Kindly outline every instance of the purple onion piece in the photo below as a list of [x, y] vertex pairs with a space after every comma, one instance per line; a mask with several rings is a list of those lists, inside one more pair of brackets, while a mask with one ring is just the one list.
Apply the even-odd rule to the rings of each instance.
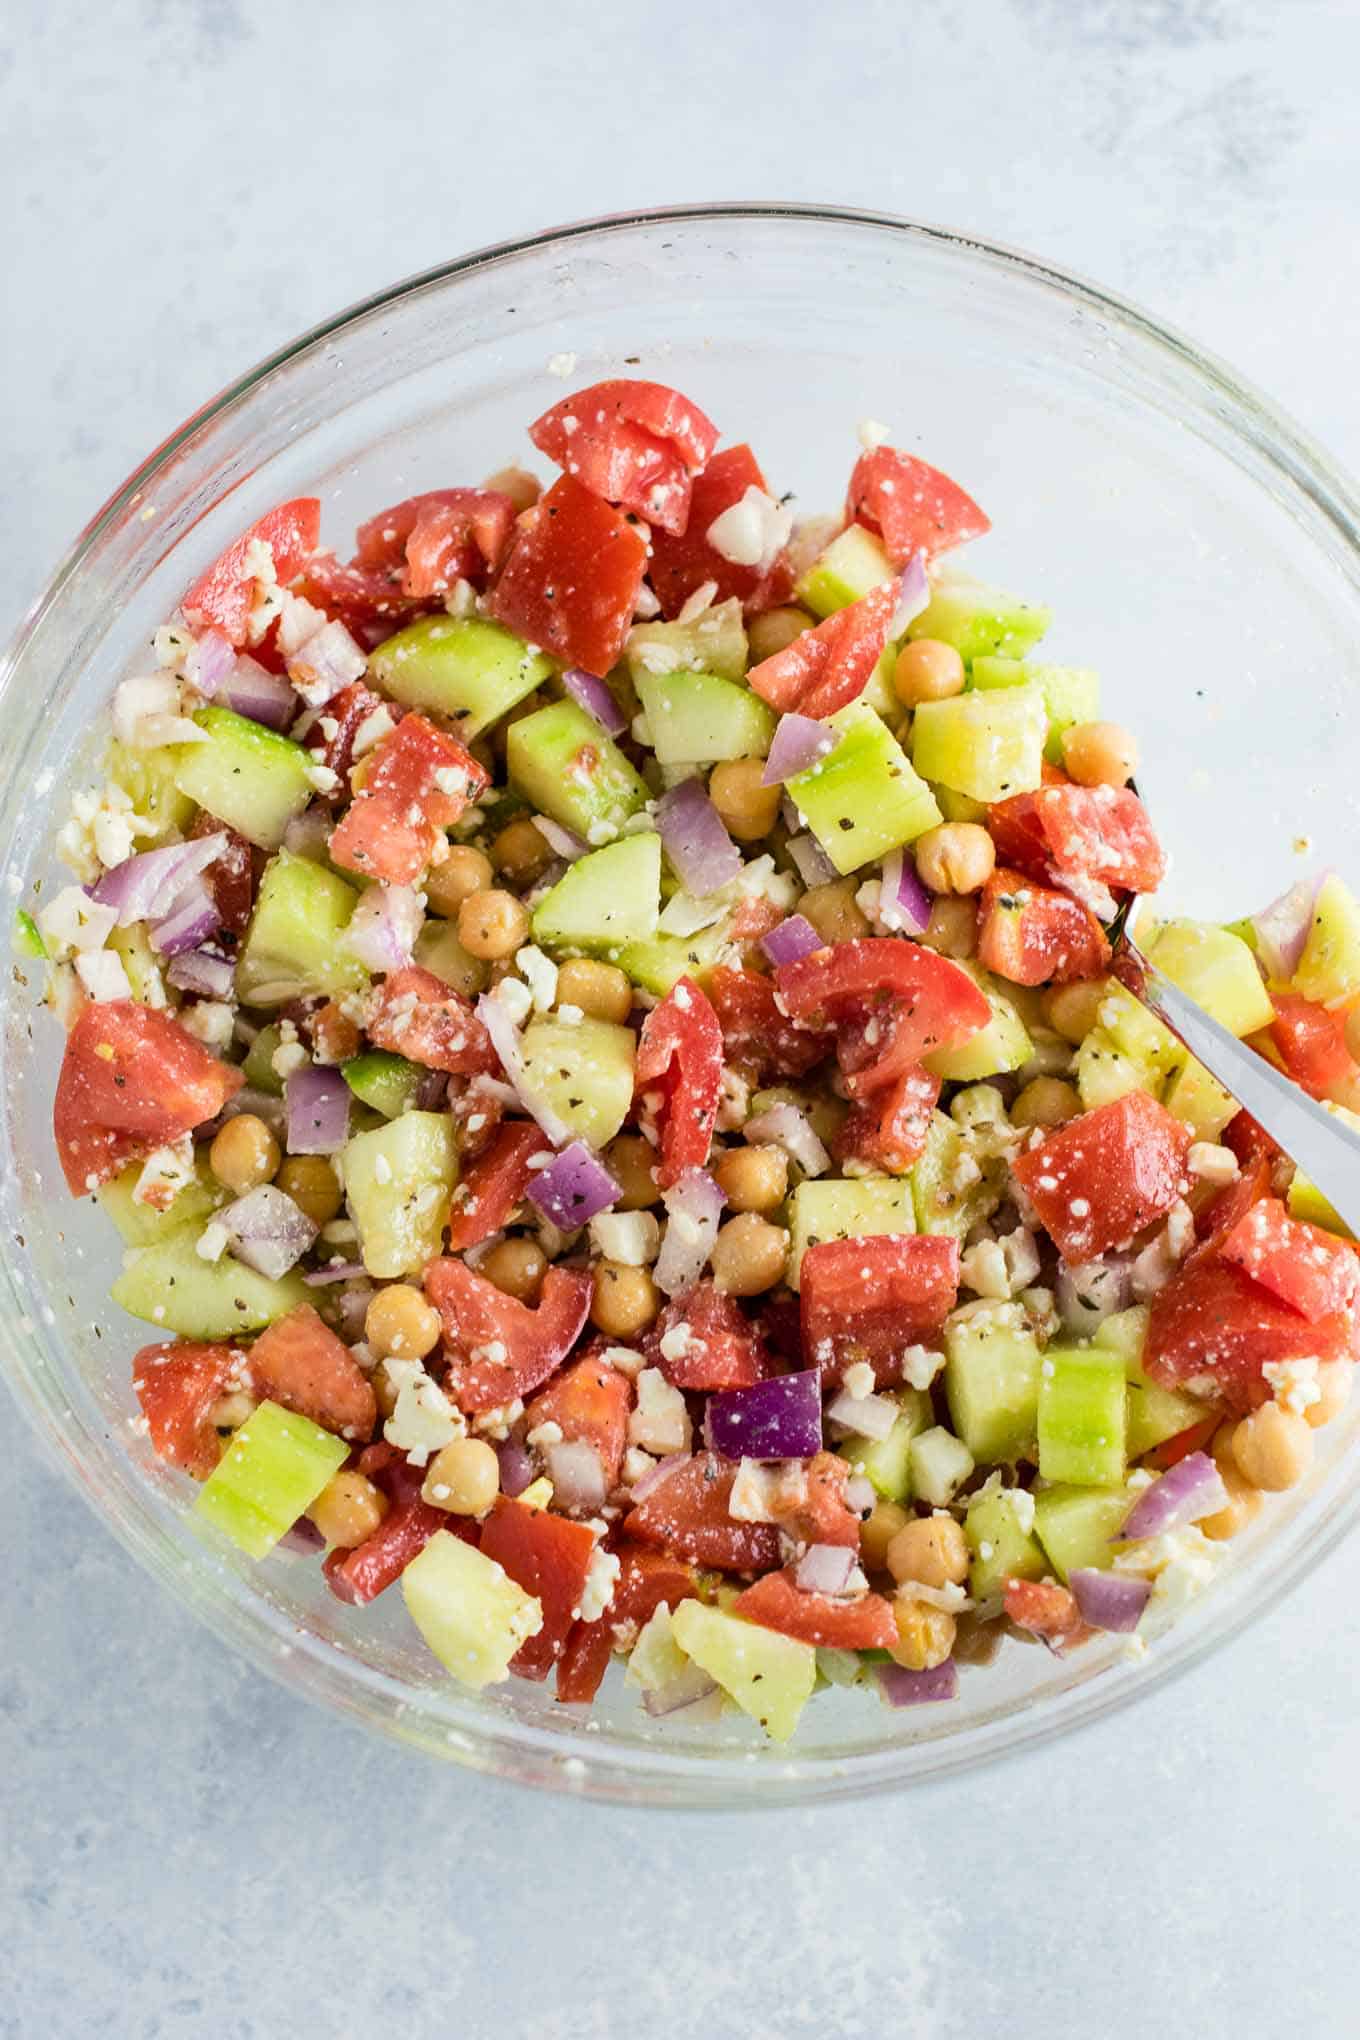
[[669, 1716], [711, 1698], [716, 1691], [716, 1682], [697, 1665], [690, 1664], [662, 1687], [645, 1692], [643, 1698], [644, 1709], [652, 1717]]
[[336, 1262], [321, 1268], [306, 1272], [301, 1279], [310, 1286], [317, 1287], [327, 1286], [365, 1277], [367, 1272], [362, 1262]]
[[571, 1130], [552, 1106], [533, 1087], [523, 1058], [518, 1031], [505, 1006], [491, 994], [483, 993], [477, 998], [476, 1011], [486, 1029], [501, 1065], [505, 1078], [525, 1111], [536, 1121], [553, 1147], [562, 1147], [572, 1140]]
[[833, 748], [836, 740], [833, 732], [822, 722], [792, 711], [782, 716], [777, 724], [762, 774], [762, 784], [768, 786], [780, 784], [808, 769]]
[[90, 890], [90, 897], [100, 905], [114, 907], [121, 927], [164, 917], [176, 906], [184, 889], [222, 855], [229, 841], [225, 833], [217, 833], [131, 856], [104, 874]]
[[448, 1100], [449, 1078], [445, 1072], [425, 1068], [418, 1079], [414, 1094], [414, 1108], [421, 1111], [439, 1110]]
[[557, 858], [566, 863], [572, 863], [589, 853], [590, 845], [578, 833], [547, 816], [535, 815], [531, 820]]
[[601, 679], [578, 668], [565, 668], [561, 676], [563, 686], [569, 695], [597, 722], [607, 735], [617, 738], [627, 727], [627, 721], [606, 683]]
[[343, 1147], [348, 1136], [351, 1093], [338, 1067], [314, 1065], [296, 1069], [286, 1079], [287, 1145], [290, 1152], [299, 1155], [331, 1155]]
[[918, 551], [909, 560], [901, 576], [897, 605], [886, 634], [888, 641], [902, 636], [910, 625], [928, 606], [930, 599], [930, 589], [924, 553]]
[[742, 857], [698, 777], [684, 780], [660, 798], [655, 811], [658, 830], [669, 861], [684, 886], [694, 897], [706, 897], [733, 881], [742, 869]]
[[1069, 1583], [1083, 1620], [1093, 1628], [1116, 1633], [1127, 1633], [1135, 1630], [1152, 1592], [1151, 1583], [1145, 1579], [1088, 1568], [1080, 1568], [1070, 1574]]
[[958, 1674], [954, 1660], [950, 1658], [934, 1668], [918, 1671], [893, 1664], [877, 1666], [878, 1683], [886, 1703], [895, 1708], [925, 1703], [956, 1699], [958, 1692]]
[[1257, 936], [1257, 954], [1269, 978], [1277, 982], [1285, 982], [1292, 978], [1302, 955], [1318, 894], [1329, 873], [1324, 871], [1316, 876], [1299, 881], [1285, 894], [1250, 919]]
[[204, 946], [178, 954], [169, 963], [166, 973], [169, 983], [178, 989], [214, 1000], [225, 1001], [232, 997], [235, 979], [235, 964], [226, 953], [211, 946]]
[[1112, 1542], [1133, 1541], [1160, 1535], [1217, 1512], [1227, 1506], [1228, 1497], [1219, 1470], [1210, 1456], [1201, 1451], [1189, 1453], [1140, 1494]]
[[786, 847], [805, 888], [809, 890], [835, 880], [838, 875], [835, 867], [813, 835], [805, 832], [791, 835]]
[[596, 1154], [583, 1141], [574, 1140], [528, 1181], [527, 1196], [560, 1231], [573, 1232], [617, 1202], [621, 1188]]
[[680, 1294], [695, 1284], [708, 1260], [725, 1198], [716, 1181], [704, 1169], [690, 1168], [662, 1195], [668, 1221], [654, 1271], [655, 1282], [668, 1297]]
[[232, 671], [236, 661], [236, 652], [224, 634], [211, 626], [196, 641], [188, 670], [194, 686], [203, 699], [213, 700]]
[[240, 716], [278, 731], [287, 730], [296, 718], [302, 704], [294, 688], [287, 678], [272, 673], [247, 655], [241, 655], [218, 689], [217, 700]]
[[795, 1573], [795, 1584], [801, 1591], [831, 1596], [844, 1595], [856, 1562], [856, 1554], [853, 1548], [843, 1545], [814, 1544], [809, 1546], [799, 1561]]
[[727, 1459], [781, 1460], [809, 1458], [822, 1449], [821, 1375], [817, 1369], [809, 1369], [793, 1374], [769, 1378], [742, 1388], [718, 1392], [709, 1397], [706, 1419], [709, 1446]]
[[823, 939], [803, 915], [794, 913], [761, 938], [760, 945], [770, 963], [777, 967], [795, 961], [825, 946]]
[[197, 949], [213, 935], [221, 925], [221, 918], [212, 895], [201, 877], [192, 880], [166, 915], [153, 923], [149, 932], [151, 944], [161, 955], [172, 957]]
[[933, 897], [920, 880], [909, 852], [900, 849], [891, 853], [884, 861], [880, 886], [879, 915], [885, 926], [895, 931], [915, 937], [924, 933], [929, 921]]
[[284, 1533], [275, 1546], [275, 1550], [296, 1555], [312, 1555], [325, 1548], [325, 1538], [308, 1517], [303, 1515]]
[[535, 1478], [535, 1466], [531, 1455], [521, 1440], [508, 1439], [497, 1444], [496, 1450], [500, 1467], [500, 1484], [502, 1492], [512, 1499], [522, 1493]]
[[287, 1194], [270, 1183], [253, 1189], [219, 1211], [215, 1217], [231, 1238], [233, 1256], [266, 1277], [277, 1280], [289, 1271], [313, 1243], [320, 1229]]
[[632, 1499], [635, 1504], [643, 1501], [658, 1487], [680, 1468], [688, 1464], [694, 1455], [688, 1452], [680, 1452], [664, 1457], [644, 1473], [631, 1490]]
[[585, 1440], [564, 1439], [546, 1449], [545, 1468], [554, 1490], [554, 1506], [569, 1513], [588, 1514], [598, 1511], [604, 1504], [609, 1489], [599, 1449]]

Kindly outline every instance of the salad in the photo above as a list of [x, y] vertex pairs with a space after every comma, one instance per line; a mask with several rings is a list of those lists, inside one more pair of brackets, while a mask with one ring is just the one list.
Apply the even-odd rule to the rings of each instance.
[[[551, 1678], [561, 1704], [589, 1707], [616, 1656], [650, 1715], [693, 1722], [738, 1709], [783, 1741], [818, 1687], [864, 1685], [893, 1706], [948, 1702], [1008, 1638], [1067, 1652], [1114, 1631], [1134, 1654], [1212, 1577], [1231, 1539], [1309, 1467], [1314, 1431], [1346, 1403], [1360, 1320], [1356, 1247], [1312, 1184], [1120, 982], [1110, 929], [1165, 873], [1128, 731], [1101, 719], [1097, 673], [1038, 656], [1050, 612], [959, 571], [956, 551], [990, 527], [965, 490], [866, 422], [842, 513], [797, 522], [754, 456], [672, 388], [616, 379], [564, 396], [528, 428], [552, 479], [518, 468], [380, 508], [343, 561], [322, 545], [318, 499], [281, 504], [202, 573], [112, 700], [105, 783], [77, 793], [57, 844], [75, 878], [19, 922], [66, 1035], [53, 1130], [71, 1195], [96, 1198], [127, 1249], [111, 1300], [152, 1331], [129, 1361], [135, 1424], [208, 1524], [256, 1561], [283, 1549], [357, 1610], [395, 1590], [434, 1656], [464, 1686]], [[1330, 874], [1232, 926], [1139, 914], [1139, 943], [1206, 1010], [1339, 1113], [1360, 1109], [1360, 903]]]

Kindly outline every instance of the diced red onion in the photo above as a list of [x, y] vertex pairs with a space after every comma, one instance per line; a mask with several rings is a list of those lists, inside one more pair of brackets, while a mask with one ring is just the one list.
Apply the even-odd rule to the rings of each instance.
[[506, 1008], [494, 995], [482, 993], [477, 1000], [476, 1010], [490, 1038], [507, 1080], [524, 1110], [536, 1121], [554, 1147], [563, 1147], [572, 1140], [571, 1130], [549, 1103], [537, 1093], [529, 1079], [521, 1049], [518, 1031]]
[[1083, 1620], [1093, 1628], [1116, 1633], [1127, 1633], [1135, 1630], [1152, 1592], [1151, 1582], [1137, 1577], [1081, 1567], [1070, 1574], [1069, 1583]]
[[294, 1070], [286, 1079], [287, 1145], [291, 1153], [301, 1155], [329, 1155], [338, 1151], [347, 1140], [351, 1093], [338, 1067], [311, 1065]]
[[687, 1452], [677, 1452], [663, 1458], [641, 1476], [631, 1489], [633, 1503], [640, 1503], [675, 1472], [689, 1463], [693, 1455]]
[[216, 1120], [198, 1130], [201, 1136], [216, 1129], [233, 1117], [246, 1113], [262, 1119], [277, 1136], [283, 1136], [285, 1123], [285, 1109], [282, 1097], [264, 1091], [254, 1086], [246, 1085], [225, 1103]]
[[669, 1716], [713, 1697], [717, 1690], [716, 1682], [697, 1665], [690, 1664], [662, 1687], [644, 1692], [643, 1701], [645, 1711], [652, 1717]]
[[669, 1297], [691, 1288], [704, 1270], [716, 1235], [725, 1196], [716, 1182], [704, 1169], [690, 1168], [662, 1195], [668, 1221], [653, 1273], [657, 1286]]
[[831, 1157], [802, 1108], [782, 1102], [748, 1119], [743, 1129], [744, 1138], [751, 1144], [778, 1144], [807, 1176], [817, 1176], [829, 1169]]
[[309, 636], [287, 660], [288, 677], [310, 706], [321, 707], [364, 673], [367, 663], [366, 656], [344, 625], [337, 620], [329, 620]]
[[221, 917], [213, 896], [201, 878], [195, 878], [185, 889], [168, 913], [152, 925], [149, 931], [150, 943], [160, 954], [171, 957], [199, 948], [221, 926]]
[[1210, 1456], [1199, 1450], [1186, 1455], [1139, 1495], [1113, 1542], [1139, 1540], [1157, 1536], [1195, 1522], [1227, 1507], [1228, 1497], [1220, 1472]]
[[804, 1592], [841, 1597], [845, 1592], [856, 1563], [855, 1549], [845, 1545], [814, 1544], [809, 1546], [798, 1563], [794, 1576], [796, 1586]]
[[545, 1455], [546, 1472], [553, 1485], [555, 1506], [569, 1513], [591, 1513], [602, 1507], [606, 1498], [607, 1484], [599, 1450], [587, 1441], [564, 1439], [547, 1448]]
[[617, 737], [627, 728], [627, 720], [604, 681], [578, 668], [565, 668], [561, 675], [563, 685], [568, 694], [597, 722], [608, 736]]
[[1092, 1262], [1060, 1266], [1055, 1292], [1056, 1306], [1065, 1329], [1080, 1337], [1088, 1337], [1111, 1315], [1128, 1307], [1132, 1300], [1132, 1261], [1126, 1256], [1113, 1256]]
[[239, 715], [278, 731], [287, 730], [298, 715], [300, 705], [298, 695], [287, 678], [270, 672], [248, 655], [240, 655], [220, 686], [217, 699]]
[[576, 1140], [556, 1154], [551, 1163], [531, 1177], [526, 1193], [541, 1212], [561, 1231], [571, 1233], [614, 1204], [621, 1193], [619, 1185], [595, 1153], [582, 1141]]
[[549, 846], [564, 863], [575, 862], [588, 853], [590, 847], [586, 840], [569, 828], [546, 816], [534, 815], [533, 823]]
[[274, 1550], [297, 1555], [312, 1555], [325, 1548], [325, 1538], [306, 1515], [298, 1518], [295, 1522], [277, 1541]]
[[791, 711], [781, 717], [776, 727], [762, 773], [762, 784], [766, 786], [781, 784], [809, 768], [835, 747], [835, 735], [822, 721]]
[[761, 938], [760, 945], [770, 963], [779, 966], [796, 961], [827, 945], [803, 914], [793, 914]]
[[826, 1415], [853, 1433], [876, 1440], [887, 1439], [901, 1413], [898, 1405], [889, 1398], [873, 1394], [858, 1399], [846, 1391], [838, 1395], [827, 1407]]
[[224, 832], [216, 832], [211, 835], [133, 855], [104, 874], [89, 892], [98, 904], [115, 908], [119, 927], [165, 917], [177, 903], [184, 889], [222, 855], [229, 841]]
[[1257, 954], [1271, 979], [1281, 983], [1292, 978], [1302, 955], [1319, 891], [1329, 873], [1324, 871], [1315, 877], [1301, 880], [1280, 898], [1250, 919], [1257, 936]]
[[924, 553], [918, 551], [909, 560], [901, 576], [897, 605], [886, 634], [887, 640], [891, 641], [902, 636], [912, 621], [926, 609], [930, 600], [930, 590]]
[[771, 1378], [740, 1388], [718, 1392], [709, 1397], [706, 1414], [706, 1433], [711, 1449], [732, 1460], [749, 1459], [766, 1461], [809, 1458], [822, 1449], [821, 1376], [816, 1368]]
[[883, 925], [896, 932], [918, 937], [925, 932], [931, 914], [932, 896], [920, 880], [909, 852], [898, 848], [883, 861], [878, 913]]
[[934, 1668], [919, 1671], [893, 1664], [878, 1666], [877, 1673], [880, 1689], [887, 1704], [895, 1708], [918, 1704], [956, 1699], [958, 1692], [957, 1668], [953, 1659], [949, 1658]]
[[175, 955], [165, 971], [168, 980], [175, 988], [218, 1001], [228, 1000], [233, 996], [235, 977], [235, 963], [226, 953], [211, 946], [203, 946]]
[[683, 780], [659, 799], [655, 811], [658, 830], [669, 861], [687, 891], [699, 897], [710, 895], [735, 879], [742, 869], [742, 857], [698, 777]]
[[219, 1211], [215, 1217], [231, 1237], [233, 1256], [264, 1276], [276, 1280], [288, 1272], [315, 1241], [319, 1228], [286, 1193], [270, 1183], [255, 1188]]
[[224, 634], [215, 628], [209, 628], [196, 641], [187, 663], [188, 676], [198, 693], [205, 699], [212, 700], [232, 671], [236, 661], [236, 652]]
[[317, 1287], [328, 1286], [351, 1280], [365, 1277], [366, 1270], [362, 1262], [334, 1262], [322, 1268], [306, 1272], [302, 1279], [307, 1285]]
[[411, 961], [413, 945], [425, 918], [420, 896], [410, 887], [377, 883], [369, 885], [361, 895], [347, 925], [345, 939], [352, 954], [369, 969], [377, 974], [395, 972]]
[[532, 1456], [521, 1440], [508, 1439], [496, 1444], [496, 1449], [500, 1470], [500, 1486], [503, 1493], [512, 1498], [522, 1493], [536, 1476]]
[[835, 867], [815, 838], [809, 832], [790, 835], [787, 845], [789, 855], [805, 888], [809, 890], [835, 880], [838, 875]]

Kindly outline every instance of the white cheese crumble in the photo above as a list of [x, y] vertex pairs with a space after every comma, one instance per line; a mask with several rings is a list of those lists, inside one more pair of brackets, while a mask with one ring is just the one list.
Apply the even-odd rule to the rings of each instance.
[[130, 999], [131, 987], [121, 958], [117, 953], [107, 950], [97, 950], [75, 956], [74, 966], [77, 977], [92, 1001], [97, 1004]]
[[583, 1622], [593, 1622], [602, 1616], [611, 1603], [621, 1568], [621, 1559], [598, 1543], [591, 1556], [579, 1603], [573, 1612]]
[[706, 540], [721, 557], [733, 564], [767, 570], [787, 543], [793, 527], [793, 511], [779, 504], [764, 491], [750, 484], [740, 500], [725, 510], [708, 526]]
[[645, 1364], [644, 1356], [634, 1348], [618, 1345], [611, 1345], [603, 1350], [598, 1357], [605, 1364], [631, 1378], [636, 1377]]
[[386, 1441], [405, 1453], [409, 1463], [422, 1468], [433, 1454], [464, 1433], [466, 1427], [460, 1412], [452, 1405], [420, 1361], [406, 1361], [387, 1358], [384, 1363], [389, 1381], [397, 1388], [395, 1408], [383, 1427]]
[[211, 1221], [204, 1229], [195, 1245], [195, 1251], [198, 1257], [208, 1262], [218, 1262], [231, 1241], [225, 1227], [216, 1221]]
[[891, 435], [891, 428], [879, 420], [866, 416], [857, 423], [857, 435], [860, 445], [867, 451], [872, 451], [889, 442]]
[[944, 1364], [944, 1354], [918, 1344], [907, 1347], [902, 1357], [901, 1368], [902, 1379], [910, 1386], [921, 1391], [928, 1390]]
[[194, 1179], [195, 1157], [192, 1135], [186, 1132], [179, 1140], [156, 1149], [146, 1158], [132, 1194], [133, 1202], [160, 1211], [168, 1209], [183, 1188]]
[[645, 1368], [637, 1375], [637, 1404], [629, 1419], [628, 1434], [629, 1443], [662, 1457], [689, 1449], [692, 1433], [691, 1423], [683, 1394], [669, 1383], [661, 1372], [654, 1368]]
[[843, 1377], [843, 1387], [853, 1400], [862, 1401], [874, 1394], [876, 1383], [874, 1369], [869, 1363], [862, 1361], [853, 1364], [845, 1370]]
[[528, 985], [518, 978], [507, 976], [496, 986], [492, 995], [504, 1009], [514, 1025], [518, 1027], [526, 1020], [533, 1006], [533, 995]]
[[1275, 1402], [1295, 1416], [1303, 1416], [1308, 1408], [1322, 1401], [1322, 1390], [1319, 1379], [1319, 1361], [1314, 1357], [1263, 1364], [1262, 1375], [1271, 1386]]
[[234, 1037], [235, 1008], [229, 1003], [201, 999], [192, 1006], [183, 1007], [177, 1016], [182, 1026], [207, 1046], [221, 1050], [229, 1049]]
[[558, 968], [541, 949], [532, 945], [527, 945], [516, 952], [514, 966], [529, 989], [534, 1010], [544, 1014], [551, 1009], [557, 996]]
[[656, 1259], [660, 1245], [660, 1228], [658, 1220], [650, 1211], [601, 1214], [590, 1222], [590, 1232], [595, 1251], [605, 1259], [632, 1267], [644, 1267]]
[[1231, 1149], [1214, 1142], [1193, 1142], [1188, 1151], [1187, 1166], [1190, 1174], [1202, 1181], [1216, 1187], [1225, 1187], [1238, 1180], [1240, 1173], [1238, 1159]]

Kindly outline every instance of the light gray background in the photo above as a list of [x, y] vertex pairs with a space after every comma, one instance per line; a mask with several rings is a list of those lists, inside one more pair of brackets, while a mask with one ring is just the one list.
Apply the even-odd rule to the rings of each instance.
[[[849, 2036], [884, 2027], [915, 2040], [1082, 2035], [1338, 2035], [1358, 2030], [1353, 1919], [1360, 1780], [1360, 1546], [1354, 1543], [1246, 1638], [1141, 1708], [1023, 1762], [908, 1798], [827, 1813], [676, 1817], [566, 1805], [440, 1770], [302, 1706], [235, 1663], [140, 1574], [46, 1470], [11, 1416], [0, 1485], [0, 2035], [339, 2039], [380, 2029], [416, 2036]], [[682, 198], [791, 197], [891, 208], [1024, 245], [1135, 296], [1226, 356], [1356, 466], [1360, 11], [1351, 0], [783, 0], [347, 6], [344, 0], [12, 0], [0, 30], [4, 456], [0, 472], [0, 630], [11, 627], [62, 546], [139, 456], [242, 366], [350, 299], [462, 249], [576, 215]]]

